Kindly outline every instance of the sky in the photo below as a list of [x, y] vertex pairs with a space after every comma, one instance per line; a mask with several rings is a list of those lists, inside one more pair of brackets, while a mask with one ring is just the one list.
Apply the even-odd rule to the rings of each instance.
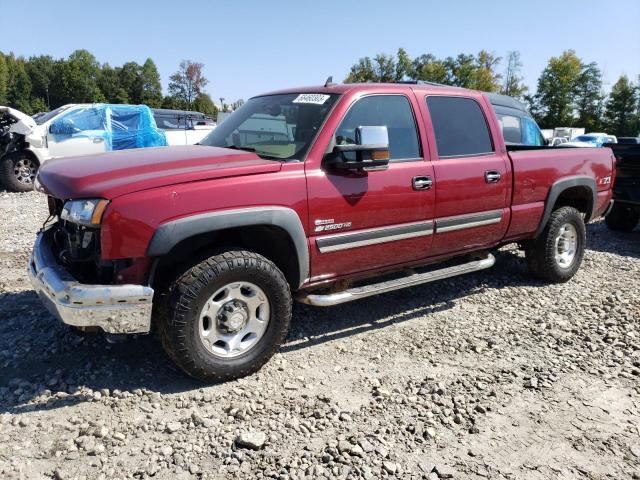
[[413, 57], [427, 52], [442, 58], [484, 49], [503, 57], [511, 50], [520, 50], [525, 81], [532, 89], [550, 57], [559, 55], [564, 49], [573, 49], [586, 62], [596, 61], [604, 73], [605, 89], [609, 89], [622, 73], [636, 79], [640, 72], [640, 0], [519, 0], [438, 0], [285, 1], [277, 0], [194, 1], [158, 0], [146, 2], [112, 0], [108, 2], [76, 1], [0, 0], [0, 51], [26, 56], [48, 54], [56, 58], [65, 57], [78, 48], [88, 49], [101, 62], [117, 66], [129, 61], [143, 63], [148, 56], [156, 62], [166, 91], [169, 77], [184, 58], [204, 63], [204, 74], [209, 80], [206, 90], [217, 103], [222, 96], [226, 103], [280, 88], [321, 84], [332, 74], [334, 81], [342, 81], [359, 58], [380, 53], [394, 54], [401, 46]]

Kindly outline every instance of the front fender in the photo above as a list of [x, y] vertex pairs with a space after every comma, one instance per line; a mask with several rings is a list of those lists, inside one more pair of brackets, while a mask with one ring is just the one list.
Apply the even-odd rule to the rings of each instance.
[[293, 210], [288, 208], [275, 206], [262, 207], [234, 209], [200, 214], [182, 218], [162, 224], [155, 231], [147, 248], [146, 255], [155, 257], [167, 254], [175, 245], [188, 238], [205, 233], [246, 226], [273, 225], [282, 228], [290, 237], [295, 247], [298, 262], [300, 285], [309, 277], [309, 255], [306, 237], [302, 223], [297, 213]]

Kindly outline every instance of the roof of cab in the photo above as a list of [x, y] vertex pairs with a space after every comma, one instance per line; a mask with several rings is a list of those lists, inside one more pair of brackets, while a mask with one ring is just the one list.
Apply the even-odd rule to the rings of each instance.
[[364, 83], [334, 84], [329, 86], [321, 85], [282, 89], [258, 95], [256, 96], [263, 96], [281, 94], [310, 93], [343, 94], [356, 90], [361, 90], [365, 91], [383, 89], [389, 91], [396, 89], [401, 90], [410, 89], [423, 92], [427, 92], [448, 93], [460, 95], [461, 91], [480, 93], [479, 91], [466, 89], [459, 87], [427, 83], [419, 83], [399, 82], [397, 83]]

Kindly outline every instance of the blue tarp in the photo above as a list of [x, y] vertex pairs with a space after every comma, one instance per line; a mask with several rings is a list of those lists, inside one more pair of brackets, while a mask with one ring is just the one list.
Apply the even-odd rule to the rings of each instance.
[[104, 140], [107, 151], [160, 146], [167, 146], [165, 133], [157, 128], [151, 109], [144, 105], [94, 104], [85, 108], [73, 110], [54, 121], [51, 127], [51, 133], [58, 135], [69, 135], [75, 138], [82, 137], [94, 138], [98, 137]]

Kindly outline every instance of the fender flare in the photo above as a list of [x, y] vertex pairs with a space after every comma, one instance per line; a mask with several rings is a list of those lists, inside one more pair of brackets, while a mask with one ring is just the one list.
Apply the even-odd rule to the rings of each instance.
[[545, 206], [542, 218], [538, 228], [535, 233], [534, 237], [538, 237], [542, 232], [546, 226], [555, 204], [559, 196], [567, 189], [575, 187], [587, 187], [591, 193], [591, 199], [592, 201], [591, 208], [586, 214], [584, 223], [588, 223], [596, 209], [597, 203], [596, 183], [594, 178], [586, 176], [575, 176], [556, 181], [551, 187], [545, 202]]
[[283, 229], [290, 237], [295, 248], [299, 267], [299, 281], [300, 285], [308, 279], [309, 273], [309, 254], [306, 235], [301, 221], [297, 213], [293, 210], [288, 208], [275, 206], [264, 206], [266, 207], [245, 208], [203, 213], [170, 221], [159, 226], [153, 235], [147, 249], [146, 256], [157, 257], [167, 254], [176, 245], [180, 242], [196, 235], [244, 226], [274, 225]]

